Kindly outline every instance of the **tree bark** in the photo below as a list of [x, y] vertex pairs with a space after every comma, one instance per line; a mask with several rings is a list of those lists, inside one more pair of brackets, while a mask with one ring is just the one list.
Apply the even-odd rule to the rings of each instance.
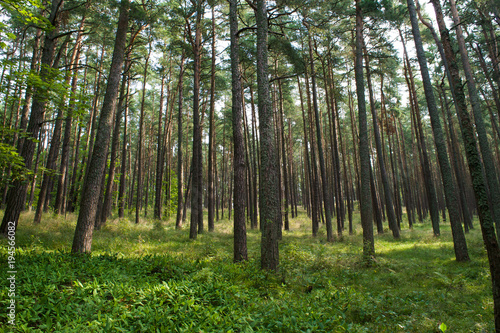
[[160, 220], [161, 219], [162, 201], [163, 175], [164, 171], [164, 149], [167, 149], [164, 146], [162, 136], [162, 125], [163, 109], [164, 97], [165, 77], [164, 73], [161, 78], [161, 86], [159, 106], [158, 117], [157, 145], [157, 153], [155, 181], [155, 195], [154, 218]]
[[[483, 118], [481, 105], [469, 59], [462, 30], [462, 24], [455, 4], [455, 0], [449, 0], [453, 20], [460, 53], [460, 58], [462, 63], [468, 90], [469, 98], [473, 113], [475, 122], [475, 126], [487, 182], [491, 198], [491, 203], [492, 209], [491, 214], [496, 227], [497, 237], [500, 241], [500, 186], [498, 179], [493, 156], [489, 143]], [[497, 329], [500, 329], [500, 304], [499, 302], [498, 315]]]
[[183, 90], [184, 60], [184, 54], [181, 59], [180, 67], [179, 71], [178, 94], [178, 107], [177, 130], [177, 181], [178, 199], [177, 204], [176, 225], [176, 229], [182, 229], [182, 220], [183, 201], [182, 196], [183, 182], [182, 149], [183, 134], [182, 121]]
[[255, 12], [256, 16], [257, 30], [257, 67], [258, 101], [261, 162], [259, 176], [260, 185], [259, 188], [259, 203], [261, 230], [261, 265], [262, 269], [271, 270], [277, 270], [279, 265], [278, 229], [281, 225], [281, 215], [279, 198], [277, 154], [274, 137], [274, 124], [269, 90], [267, 42], [268, 36], [267, 0], [257, 0]]
[[196, 239], [198, 233], [203, 233], [203, 207], [202, 203], [203, 195], [202, 183], [203, 179], [202, 154], [202, 146], [200, 114], [199, 104], [201, 65], [201, 28], [201, 22], [203, 15], [203, 8], [202, 4], [203, 0], [196, 1], [196, 11], [195, 36], [192, 42], [194, 66], [193, 89], [193, 135], [192, 170], [191, 205], [190, 236], [191, 239]]
[[412, 0], [407, 0], [408, 7], [417, 56], [424, 86], [424, 91], [430, 116], [436, 150], [444, 188], [446, 203], [448, 209], [454, 242], [455, 256], [457, 261], [468, 261], [469, 259], [466, 241], [460, 220], [455, 187], [447, 154], [446, 146], [435, 99], [431, 82], [419, 29], [414, 1]]
[[127, 158], [128, 153], [127, 144], [127, 121], [129, 105], [129, 101], [130, 81], [128, 77], [123, 78], [127, 81], [127, 85], [125, 97], [125, 103], [123, 125], [123, 137], [121, 159], [121, 172], [119, 184], [118, 199], [118, 214], [119, 218], [124, 218], [125, 200], [126, 189], [127, 175], [127, 165], [128, 167]]
[[[215, 116], [214, 118], [215, 110], [215, 78], [216, 66], [215, 23], [215, 13], [214, 9], [215, 5], [212, 5], [212, 41], [211, 68], [210, 91], [210, 105], [209, 128], [209, 138], [208, 161], [208, 175], [207, 179], [208, 203], [208, 227], [209, 231], [214, 231], [214, 170], [215, 148]], [[235, 66], [239, 66], [238, 62]], [[240, 85], [240, 91], [241, 89], [241, 83]], [[237, 20], [235, 24], [237, 25]]]
[[99, 190], [101, 186], [103, 172], [105, 168], [114, 111], [116, 104], [120, 79], [124, 56], [128, 23], [129, 4], [128, 0], [123, 0], [121, 4], [118, 24], [112, 61], [110, 71], [108, 78], [108, 83], [99, 121], [99, 126], [92, 158], [89, 167], [87, 176], [83, 188], [79, 214], [72, 246], [72, 253], [81, 253], [90, 252], [91, 248], [94, 225], [96, 214], [98, 197], [95, 195]]
[[365, 261], [370, 262], [375, 254], [372, 219], [372, 201], [370, 189], [370, 159], [368, 139], [367, 118], [364, 87], [363, 62], [363, 53], [362, 55], [363, 39], [362, 33], [363, 25], [362, 11], [360, 7], [360, 0], [356, 0], [356, 32], [355, 55], [355, 74], [358, 105], [359, 137], [360, 178], [361, 179], [360, 202], [361, 223], [363, 228], [363, 256]]
[[245, 150], [244, 139], [242, 131], [242, 120], [243, 116], [242, 101], [242, 93], [241, 80], [239, 68], [239, 50], [237, 34], [238, 30], [237, 0], [230, 0], [230, 23], [231, 45], [231, 50], [230, 54], [231, 58], [232, 94], [232, 116], [233, 134], [234, 152], [233, 169], [234, 185], [233, 189], [234, 203], [234, 250], [233, 261], [238, 262], [248, 259], [247, 252], [246, 234], [245, 207]]
[[[146, 89], [147, 73], [149, 61], [151, 50], [151, 45], [145, 62], [144, 69], [143, 79], [142, 94], [140, 110], [139, 127], [139, 135], [137, 153], [136, 160], [137, 158], [137, 182], [136, 203], [136, 207], [135, 222], [137, 225], [140, 221], [140, 210], [142, 209], [143, 195], [143, 188], [142, 173], [144, 157], [143, 154], [143, 147], [144, 125], [145, 99]], [[147, 201], [144, 205], [147, 206]]]

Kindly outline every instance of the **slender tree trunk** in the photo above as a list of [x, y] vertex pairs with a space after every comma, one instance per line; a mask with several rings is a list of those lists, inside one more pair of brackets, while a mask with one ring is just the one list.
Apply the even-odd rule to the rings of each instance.
[[359, 0], [356, 0], [356, 65], [354, 69], [356, 80], [356, 90], [358, 97], [359, 142], [359, 155], [361, 167], [360, 169], [361, 177], [360, 205], [361, 217], [361, 224], [363, 227], [363, 256], [367, 262], [375, 255], [375, 248], [373, 236], [372, 213], [372, 206], [370, 188], [370, 156], [368, 140], [368, 134], [366, 110], [365, 95], [365, 86], [363, 74], [363, 19]]
[[360, 202], [361, 221], [363, 229], [363, 256], [365, 260], [369, 262], [375, 254], [372, 219], [372, 207], [370, 187], [370, 159], [368, 139], [367, 116], [364, 89], [363, 60], [363, 35], [362, 37], [363, 23], [362, 12], [360, 6], [360, 0], [356, 0], [356, 26], [355, 61], [355, 71], [356, 87], [358, 102], [359, 138], [360, 176], [361, 179]]
[[267, 0], [257, 0], [256, 6], [257, 40], [257, 66], [258, 100], [261, 163], [260, 166], [259, 179], [260, 183], [259, 190], [259, 203], [261, 230], [261, 268], [269, 270], [277, 270], [279, 263], [278, 230], [281, 224], [281, 216], [279, 199], [277, 154], [274, 137], [274, 124], [269, 89], [267, 50], [268, 42]]
[[203, 179], [202, 156], [202, 144], [199, 102], [201, 65], [201, 28], [201, 22], [203, 15], [203, 11], [202, 0], [198, 0], [197, 5], [197, 10], [195, 28], [195, 36], [192, 42], [194, 66], [193, 89], [193, 135], [192, 170], [191, 206], [190, 235], [190, 239], [196, 239], [198, 233], [203, 233], [203, 208], [202, 201], [203, 197], [202, 184]]
[[457, 206], [457, 202], [455, 186], [452, 177], [451, 169], [448, 158], [444, 138], [438, 113], [426, 60], [419, 29], [418, 24], [415, 6], [413, 0], [407, 0], [408, 7], [414, 40], [424, 86], [424, 90], [432, 126], [436, 148], [446, 199], [446, 205], [448, 208], [454, 243], [455, 255], [457, 261], [465, 261], [469, 260], [467, 245], [462, 227], [459, 217], [459, 210]]
[[[211, 68], [210, 91], [210, 103], [209, 136], [208, 165], [207, 189], [208, 193], [208, 227], [209, 231], [214, 231], [214, 178], [214, 170], [215, 148], [215, 116], [214, 118], [215, 110], [215, 84], [216, 62], [216, 47], [215, 43], [216, 39], [215, 32], [215, 13], [214, 9], [215, 5], [212, 5], [212, 41]], [[239, 64], [235, 65], [239, 67]], [[236, 14], [236, 7], [235, 12]]]
[[253, 228], [257, 228], [258, 226], [258, 177], [257, 175], [260, 168], [259, 156], [260, 156], [258, 147], [259, 141], [257, 135], [256, 116], [254, 99], [252, 85], [249, 86], [249, 87], [252, 117], [252, 154], [253, 158], [252, 159], [253, 177], [252, 181], [253, 185], [253, 199], [254, 207], [253, 211], [252, 224]]
[[176, 225], [176, 229], [182, 229], [182, 216], [183, 202], [182, 195], [183, 183], [182, 150], [183, 133], [182, 122], [183, 87], [184, 63], [184, 55], [182, 55], [181, 62], [179, 71], [178, 96], [178, 107], [177, 130], [177, 178], [178, 200], [177, 204]]
[[[149, 61], [151, 50], [151, 45], [145, 62], [144, 69], [143, 79], [142, 94], [140, 110], [139, 127], [139, 133], [137, 153], [137, 182], [136, 203], [136, 207], [135, 222], [137, 225], [140, 221], [140, 211], [142, 208], [143, 198], [143, 185], [142, 176], [144, 156], [143, 151], [144, 124], [145, 110], [145, 99], [146, 89], [147, 73]], [[147, 202], [145, 204], [147, 207]]]
[[279, 97], [279, 107], [278, 112], [279, 122], [281, 130], [280, 132], [281, 140], [281, 150], [283, 175], [284, 195], [283, 199], [284, 209], [283, 213], [284, 217], [284, 229], [289, 231], [289, 217], [290, 193], [288, 181], [289, 176], [288, 171], [288, 166], [286, 148], [284, 123], [284, 119], [283, 112], [284, 114], [283, 105], [283, 97], [282, 93], [281, 80], [278, 83]]
[[76, 182], [77, 178], [79, 162], [80, 141], [81, 139], [81, 127], [79, 124], [75, 140], [76, 141], [74, 149], [72, 165], [72, 173], [71, 180], [69, 184], [69, 191], [66, 208], [66, 211], [74, 212], [76, 208], [77, 196], [76, 192], [77, 192], [76, 188], [77, 186]]
[[159, 106], [158, 119], [157, 144], [157, 153], [155, 187], [155, 195], [154, 218], [157, 219], [161, 219], [162, 201], [163, 176], [164, 170], [164, 149], [166, 149], [163, 143], [162, 132], [162, 125], [163, 109], [164, 97], [165, 77], [166, 76], [162, 75], [161, 82], [161, 86]]
[[126, 188], [127, 176], [127, 172], [128, 161], [130, 164], [130, 160], [131, 159], [127, 160], [128, 151], [127, 146], [127, 120], [129, 105], [129, 101], [130, 81], [127, 76], [123, 78], [127, 81], [127, 86], [126, 90], [125, 99], [123, 134], [122, 150], [121, 157], [121, 172], [119, 185], [118, 198], [118, 214], [119, 218], [124, 218], [125, 200]]
[[232, 85], [232, 111], [234, 154], [233, 168], [234, 178], [234, 251], [233, 261], [238, 262], [247, 259], [246, 229], [245, 216], [245, 154], [244, 139], [242, 131], [242, 120], [243, 116], [242, 101], [242, 91], [240, 74], [239, 69], [239, 50], [237, 34], [238, 30], [237, 0], [230, 0], [230, 23], [231, 45], [231, 63]]
[[112, 61], [108, 79], [108, 83], [99, 121], [99, 129], [97, 133], [96, 142], [83, 189], [79, 215], [74, 236], [72, 250], [73, 253], [82, 253], [91, 251], [94, 222], [96, 217], [97, 203], [98, 198], [95, 194], [99, 191], [102, 181], [102, 177], [105, 167], [114, 111], [116, 104], [125, 48], [128, 23], [128, 14], [129, 4], [128, 0], [123, 0], [121, 4], [120, 13], [118, 24]]

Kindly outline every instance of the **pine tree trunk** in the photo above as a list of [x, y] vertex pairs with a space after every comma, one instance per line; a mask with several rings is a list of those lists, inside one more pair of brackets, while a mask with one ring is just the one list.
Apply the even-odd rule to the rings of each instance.
[[375, 254], [374, 243], [372, 219], [372, 201], [370, 189], [370, 159], [368, 139], [367, 118], [364, 89], [363, 60], [362, 48], [363, 46], [363, 35], [362, 37], [363, 23], [362, 12], [360, 6], [360, 0], [356, 0], [356, 26], [355, 61], [355, 74], [358, 103], [359, 137], [360, 178], [361, 178], [360, 202], [361, 222], [363, 229], [363, 256], [365, 261], [369, 262]]
[[288, 166], [286, 148], [284, 124], [284, 119], [283, 112], [284, 114], [283, 105], [283, 97], [282, 92], [281, 81], [278, 81], [279, 99], [279, 107], [278, 112], [280, 132], [281, 144], [282, 167], [284, 191], [283, 203], [284, 207], [283, 216], [284, 214], [284, 230], [290, 230], [289, 221], [289, 216], [290, 196]]
[[[149, 52], [145, 62], [144, 69], [143, 79], [142, 94], [140, 110], [139, 123], [139, 133], [137, 153], [136, 160], [137, 158], [137, 181], [136, 204], [135, 222], [137, 225], [140, 221], [140, 210], [142, 209], [143, 197], [143, 183], [142, 178], [144, 156], [143, 151], [144, 124], [145, 110], [145, 102], [146, 86], [148, 65], [151, 51], [151, 46], [150, 44]], [[145, 204], [147, 207], [147, 202]]]
[[182, 114], [183, 92], [184, 58], [184, 54], [181, 59], [180, 67], [179, 71], [178, 94], [178, 107], [177, 130], [177, 181], [178, 199], [177, 204], [176, 225], [176, 229], [182, 229], [182, 220], [183, 200], [182, 196], [183, 184], [183, 168], [182, 161], [183, 163], [182, 152], [183, 131], [182, 122]]
[[164, 97], [165, 75], [162, 75], [161, 82], [161, 86], [159, 106], [158, 119], [157, 144], [156, 176], [155, 181], [155, 195], [154, 218], [160, 220], [161, 219], [162, 201], [163, 175], [164, 171], [164, 156], [165, 154], [164, 149], [166, 148], [163, 143], [162, 134], [162, 125], [163, 109]]
[[261, 244], [261, 268], [269, 270], [277, 270], [279, 263], [278, 230], [281, 224], [281, 216], [279, 199], [277, 153], [274, 138], [274, 127], [271, 103], [269, 94], [268, 61], [267, 51], [268, 43], [267, 0], [257, 0], [255, 9], [257, 28], [257, 72], [258, 94], [259, 127], [260, 135], [260, 152], [261, 160], [259, 176], [259, 180], [260, 184], [259, 189], [260, 194], [259, 199], [260, 221], [262, 233]]
[[436, 150], [439, 163], [446, 200], [446, 204], [449, 213], [455, 252], [456, 261], [468, 261], [469, 259], [466, 241], [460, 221], [459, 217], [455, 187], [447, 154], [446, 147], [435, 100], [431, 81], [427, 66], [427, 60], [426, 60], [419, 29], [418, 24], [415, 6], [413, 0], [407, 0], [408, 7], [417, 56], [419, 63], [424, 87], [424, 91], [430, 116]]
[[202, 185], [203, 176], [202, 159], [202, 132], [200, 120], [200, 112], [199, 105], [200, 95], [201, 53], [201, 22], [203, 15], [202, 0], [198, 0], [197, 5], [197, 11], [195, 27], [195, 36], [192, 42], [194, 66], [193, 89], [193, 135], [192, 170], [191, 203], [190, 238], [190, 239], [196, 239], [198, 233], [203, 233], [203, 211], [202, 198], [203, 194]]
[[92, 158], [88, 170], [88, 175], [84, 183], [83, 188], [79, 214], [73, 241], [72, 253], [81, 253], [90, 252], [91, 248], [94, 225], [96, 214], [98, 197], [95, 195], [99, 190], [103, 181], [102, 176], [105, 169], [107, 154], [110, 138], [113, 116], [117, 98], [124, 55], [128, 23], [128, 14], [129, 4], [128, 0], [123, 0], [121, 4], [118, 24], [112, 61], [108, 79], [108, 83], [99, 121], [99, 129], [97, 133], [96, 141]]
[[209, 231], [214, 231], [214, 178], [214, 169], [215, 147], [215, 116], [214, 118], [215, 110], [215, 82], [216, 60], [216, 48], [215, 43], [216, 39], [215, 28], [215, 16], [214, 5], [212, 5], [212, 41], [211, 68], [210, 91], [209, 139], [208, 162], [208, 175], [207, 179], [208, 183], [207, 185], [208, 197], [208, 227]]
[[127, 158], [128, 153], [127, 144], [127, 121], [129, 105], [128, 101], [129, 99], [130, 84], [130, 80], [126, 77], [127, 85], [125, 99], [123, 134], [122, 150], [121, 157], [121, 163], [120, 178], [118, 196], [118, 214], [119, 218], [124, 218], [125, 200], [127, 175], [127, 167], [128, 163]]
[[240, 74], [239, 67], [239, 50], [237, 34], [238, 30], [237, 0], [230, 0], [230, 10], [231, 58], [232, 90], [232, 120], [233, 132], [234, 154], [233, 166], [234, 178], [234, 251], [233, 260], [236, 262], [247, 260], [246, 228], [245, 213], [245, 152], [244, 137], [242, 131], [242, 125], [243, 111], [242, 104], [243, 100]]
[[[453, 20], [455, 27], [456, 35], [460, 53], [460, 58], [462, 63], [468, 89], [470, 103], [472, 108], [475, 122], [475, 126], [487, 182], [491, 197], [492, 215], [495, 225], [498, 239], [500, 240], [500, 186], [497, 175], [492, 152], [490, 147], [482, 113], [482, 109], [474, 77], [469, 60], [461, 25], [461, 21], [455, 4], [455, 0], [449, 0]], [[498, 323], [497, 329], [500, 329], [500, 318], [499, 316]], [[500, 316], [500, 307], [497, 314]]]

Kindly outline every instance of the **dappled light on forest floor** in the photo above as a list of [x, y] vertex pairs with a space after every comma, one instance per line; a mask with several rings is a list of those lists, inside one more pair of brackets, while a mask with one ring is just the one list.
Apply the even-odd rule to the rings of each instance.
[[[176, 230], [172, 220], [157, 223], [146, 221], [137, 225], [127, 219], [112, 219], [94, 235], [93, 253], [89, 255], [74, 255], [69, 252], [76, 216], [57, 217], [47, 214], [36, 229], [31, 224], [32, 213], [22, 215], [17, 236], [18, 283], [19, 287], [18, 315], [19, 331], [69, 331], [90, 332], [110, 330], [180, 332], [327, 332], [438, 332], [437, 327], [444, 321], [451, 332], [478, 332], [491, 331], [493, 306], [490, 295], [490, 280], [485, 252], [477, 229], [467, 234], [472, 262], [460, 263], [455, 262], [449, 228], [442, 226], [442, 237], [433, 237], [428, 224], [401, 231], [401, 240], [394, 240], [389, 233], [376, 236], [376, 257], [372, 266], [367, 268], [362, 262], [361, 233], [358, 228], [354, 236], [344, 235], [342, 241], [327, 243], [323, 231], [315, 239], [311, 236], [307, 218], [302, 211], [297, 219], [291, 219], [291, 230], [284, 232], [280, 247], [280, 270], [276, 273], [261, 271], [259, 266], [260, 232], [248, 229], [249, 262], [232, 264], [232, 221], [224, 220], [216, 223], [215, 232], [205, 232], [195, 240], [189, 240], [188, 229]], [[6, 250], [1, 239], [0, 260], [6, 261]], [[1, 272], [1, 284], [5, 283], [5, 272]]]

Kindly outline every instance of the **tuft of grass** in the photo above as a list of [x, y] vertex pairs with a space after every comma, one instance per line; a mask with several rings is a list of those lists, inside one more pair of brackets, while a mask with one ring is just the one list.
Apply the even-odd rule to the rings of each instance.
[[[367, 267], [363, 264], [361, 230], [357, 214], [354, 234], [327, 244], [324, 227], [316, 238], [311, 237], [311, 222], [303, 211], [299, 216], [290, 220], [291, 230], [283, 232], [283, 239], [280, 244], [280, 270], [275, 273], [259, 270], [260, 231], [248, 229], [249, 262], [232, 263], [232, 220], [216, 221], [216, 232], [206, 232], [190, 241], [188, 229], [176, 230], [173, 221], [157, 221], [144, 219], [138, 224], [128, 218], [111, 218], [102, 229], [94, 232], [93, 251], [91, 255], [74, 255], [69, 252], [77, 217], [69, 213], [65, 218], [46, 213], [40, 225], [32, 225], [33, 213], [22, 213], [16, 237], [17, 332], [144, 332], [148, 331], [167, 332], [440, 332], [443, 326], [450, 332], [493, 332], [493, 305], [487, 259], [478, 228], [471, 231], [467, 236], [471, 262], [456, 263], [449, 225], [441, 224], [442, 236], [434, 237], [429, 223], [417, 224], [411, 231], [403, 227], [400, 240], [395, 240], [389, 232], [375, 236], [376, 255], [373, 265]], [[0, 303], [2, 309], [7, 307], [7, 270], [0, 270]], [[7, 240], [0, 238], [0, 262], [7, 262]], [[5, 311], [0, 310], [0, 332], [9, 330]]]

